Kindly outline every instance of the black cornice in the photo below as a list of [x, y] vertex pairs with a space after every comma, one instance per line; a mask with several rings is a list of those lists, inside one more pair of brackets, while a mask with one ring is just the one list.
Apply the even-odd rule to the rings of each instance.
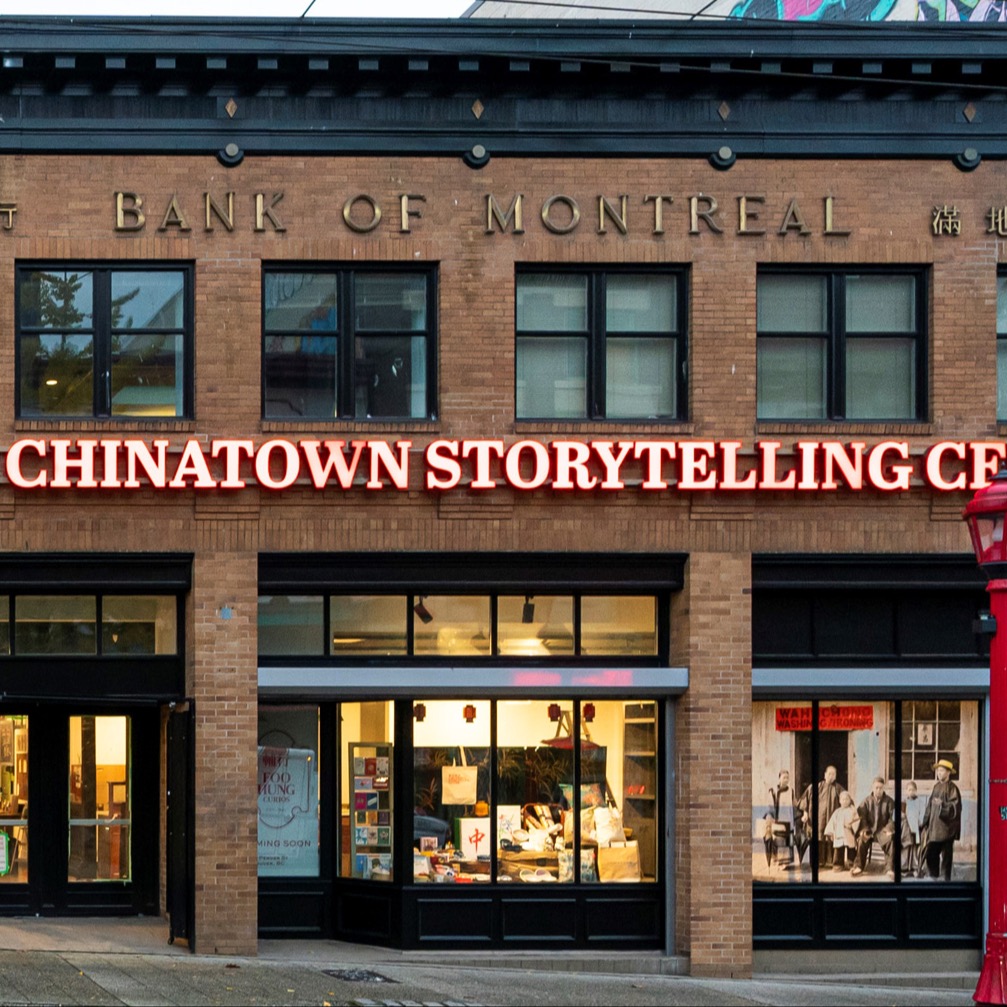
[[0, 18], [0, 152], [218, 153], [230, 144], [243, 156], [274, 154], [422, 154], [458, 157], [480, 144], [489, 155], [707, 157], [726, 145], [736, 157], [953, 157], [970, 148], [981, 158], [1007, 158], [1007, 31], [979, 24], [803, 24], [658, 22], [429, 21]]

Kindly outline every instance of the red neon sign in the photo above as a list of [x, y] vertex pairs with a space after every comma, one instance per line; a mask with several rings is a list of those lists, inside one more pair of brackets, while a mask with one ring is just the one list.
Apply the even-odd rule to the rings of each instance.
[[1005, 442], [942, 441], [914, 454], [906, 441], [888, 440], [877, 442], [799, 441], [787, 447], [778, 441], [757, 441], [747, 448], [741, 441], [671, 440], [567, 440], [437, 439], [413, 453], [411, 440], [330, 440], [273, 438], [257, 443], [250, 439], [189, 439], [177, 446], [162, 438], [147, 442], [137, 438], [23, 439], [13, 442], [4, 453], [6, 480], [21, 490], [117, 490], [121, 489], [236, 490], [254, 485], [277, 492], [297, 484], [322, 489], [408, 490], [419, 486], [436, 493], [461, 487], [482, 492], [504, 487], [520, 491], [615, 493], [630, 488], [643, 492], [873, 492], [904, 493], [918, 486], [939, 492], [958, 492], [985, 487], [1007, 454]]

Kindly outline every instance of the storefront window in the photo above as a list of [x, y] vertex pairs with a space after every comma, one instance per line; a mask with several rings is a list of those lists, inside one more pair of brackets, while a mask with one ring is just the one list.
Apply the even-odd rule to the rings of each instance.
[[916, 700], [902, 702], [901, 769], [903, 782], [902, 809], [906, 824], [902, 831], [903, 861], [902, 875], [905, 879], [935, 877], [945, 880], [977, 881], [978, 791], [979, 777], [978, 754], [978, 729], [979, 705], [976, 701], [934, 700]]
[[332, 596], [330, 600], [330, 653], [334, 655], [363, 656], [394, 656], [407, 654], [407, 598], [403, 596]]
[[501, 881], [573, 883], [574, 834], [572, 804], [574, 774], [573, 731], [573, 701], [537, 700], [502, 700], [497, 703], [497, 803], [495, 809], [497, 828], [497, 877]]
[[490, 774], [491, 702], [459, 699], [444, 701], [419, 701], [413, 707], [413, 811], [414, 880], [424, 882], [465, 881], [488, 881], [490, 877]]
[[491, 652], [490, 598], [486, 596], [418, 596], [413, 599], [414, 625], [414, 651], [415, 655], [462, 656], [489, 656]]
[[388, 882], [393, 880], [393, 838], [394, 834], [393, 769], [394, 705], [390, 702], [362, 702], [340, 704], [340, 731], [342, 751], [340, 782], [341, 833], [340, 840], [340, 875], [364, 880]]
[[177, 602], [173, 596], [102, 596], [102, 653], [106, 655], [118, 654], [133, 655], [157, 654], [168, 655], [177, 653]]
[[[581, 881], [632, 882], [657, 880], [657, 846], [658, 764], [657, 705], [652, 701], [597, 701], [581, 703]], [[596, 849], [596, 867], [591, 861], [592, 844]]]
[[68, 881], [130, 880], [131, 875], [130, 841], [131, 810], [130, 718], [122, 716], [72, 716], [69, 721], [69, 836]]
[[258, 603], [258, 653], [265, 655], [323, 655], [324, 612], [322, 596], [291, 596], [260, 596]]
[[15, 648], [18, 655], [83, 655], [96, 653], [96, 598], [92, 596], [18, 596], [15, 600]]
[[0, 837], [0, 883], [26, 883], [28, 879], [28, 720], [27, 716], [9, 715], [0, 717]]
[[540, 657], [573, 656], [575, 652], [574, 639], [574, 604], [572, 596], [525, 595], [521, 596], [503, 596], [498, 599], [498, 625], [497, 629], [499, 654], [504, 657]]
[[257, 781], [258, 823], [258, 873], [260, 877], [318, 877], [320, 872], [319, 801], [319, 715], [317, 706], [260, 706], [258, 716], [258, 776]]
[[923, 878], [975, 882], [977, 854], [978, 702], [911, 700], [892, 702], [847, 700], [819, 702], [816, 721], [809, 702], [758, 702], [753, 704], [753, 878], [764, 881], [843, 881], [887, 883]]
[[657, 654], [656, 602], [653, 596], [604, 597], [584, 596], [581, 602], [581, 655], [643, 656]]

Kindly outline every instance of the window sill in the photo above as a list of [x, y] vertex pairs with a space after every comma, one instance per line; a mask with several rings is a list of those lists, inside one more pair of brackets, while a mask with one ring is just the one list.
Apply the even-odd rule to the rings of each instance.
[[261, 421], [260, 432], [289, 434], [293, 431], [309, 434], [355, 434], [392, 433], [400, 435], [410, 433], [426, 435], [438, 433], [440, 426], [439, 420], [412, 419], [400, 420], [355, 420], [307, 421], [270, 419]]
[[99, 432], [115, 431], [119, 433], [131, 430], [135, 430], [146, 435], [152, 432], [181, 433], [193, 433], [197, 427], [194, 419], [167, 419], [161, 418], [148, 420], [136, 417], [83, 418], [43, 419], [18, 419], [14, 421], [14, 430], [19, 433], [38, 432], [66, 433]]
[[886, 421], [838, 420], [793, 420], [781, 421], [763, 420], [756, 423], [755, 430], [757, 436], [786, 434], [809, 435], [821, 434], [833, 437], [840, 435], [845, 438], [854, 435], [862, 435], [883, 437], [902, 436], [931, 436], [935, 431], [934, 425], [929, 421], [907, 420]]

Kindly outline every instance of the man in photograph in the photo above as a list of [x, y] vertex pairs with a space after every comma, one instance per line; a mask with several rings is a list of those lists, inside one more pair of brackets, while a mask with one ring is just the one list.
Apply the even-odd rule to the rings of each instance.
[[[837, 771], [835, 766], [831, 765], [826, 767], [823, 780], [818, 784], [817, 832], [818, 844], [818, 859], [820, 867], [833, 865], [833, 841], [825, 835], [826, 826], [840, 805], [840, 796], [844, 788], [837, 781]], [[811, 830], [810, 825], [812, 817], [812, 785], [808, 785], [798, 805], [802, 813], [806, 834], [810, 835]]]
[[884, 791], [884, 778], [879, 776], [874, 779], [871, 792], [857, 809], [859, 824], [856, 834], [856, 848], [855, 863], [850, 876], [857, 876], [863, 873], [872, 843], [876, 841], [882, 849], [885, 859], [884, 871], [888, 878], [894, 879], [893, 857], [896, 848], [894, 823], [895, 809], [894, 799]]
[[926, 806], [923, 820], [926, 831], [926, 844], [925, 859], [928, 877], [933, 880], [940, 878], [949, 882], [951, 878], [954, 842], [960, 837], [961, 827], [962, 799], [960, 791], [950, 778], [956, 769], [950, 760], [940, 759], [934, 766], [936, 781]]

